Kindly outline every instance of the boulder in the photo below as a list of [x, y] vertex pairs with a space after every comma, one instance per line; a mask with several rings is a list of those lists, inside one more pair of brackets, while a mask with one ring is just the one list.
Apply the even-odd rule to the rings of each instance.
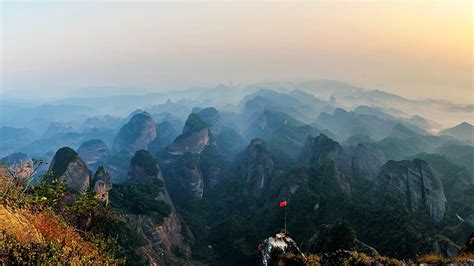
[[[286, 265], [290, 261], [296, 264], [289, 264], [292, 265], [303, 265], [307, 260], [305, 256], [300, 250], [295, 241], [288, 235], [284, 233], [277, 233], [274, 237], [270, 237], [265, 240], [259, 244], [257, 248], [258, 254], [258, 265]], [[296, 259], [299, 263], [295, 262]]]

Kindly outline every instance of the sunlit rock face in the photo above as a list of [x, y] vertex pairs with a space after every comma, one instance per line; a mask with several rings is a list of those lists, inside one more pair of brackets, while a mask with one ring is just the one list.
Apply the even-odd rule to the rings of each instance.
[[65, 185], [67, 189], [74, 193], [82, 193], [86, 191], [90, 186], [91, 178], [91, 174], [86, 164], [73, 149], [67, 147], [63, 147], [57, 151], [52, 160], [49, 167], [48, 171], [48, 175], [54, 177], [60, 178], [65, 181]]
[[100, 199], [106, 203], [106, 205], [107, 205], [109, 201], [109, 197], [108, 196], [109, 192], [112, 188], [112, 182], [110, 176], [102, 166], [97, 169], [92, 182], [92, 187], [94, 191], [99, 198]]

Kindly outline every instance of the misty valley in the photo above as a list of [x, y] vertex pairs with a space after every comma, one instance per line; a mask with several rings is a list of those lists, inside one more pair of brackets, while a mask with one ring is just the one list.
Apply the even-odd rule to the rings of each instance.
[[261, 83], [249, 85], [224, 85], [142, 94], [66, 98], [39, 103], [1, 99], [0, 148], [1, 167], [0, 192], [0, 264], [45, 264], [212, 265], [402, 265], [406, 263], [472, 263], [474, 251], [474, 152], [473, 105], [433, 100], [413, 100], [380, 90], [369, 90], [337, 81], [321, 80], [296, 83]]

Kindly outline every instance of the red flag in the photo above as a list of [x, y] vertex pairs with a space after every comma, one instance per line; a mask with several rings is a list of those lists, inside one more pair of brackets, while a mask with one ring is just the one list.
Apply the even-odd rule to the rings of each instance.
[[279, 202], [279, 206], [282, 207], [286, 207], [287, 205], [287, 201], [286, 200], [284, 201]]

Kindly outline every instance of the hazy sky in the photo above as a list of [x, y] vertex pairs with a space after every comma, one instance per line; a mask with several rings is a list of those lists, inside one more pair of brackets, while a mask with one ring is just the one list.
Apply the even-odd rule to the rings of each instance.
[[97, 86], [136, 87], [160, 89], [199, 84], [248, 83], [263, 81], [276, 81], [328, 79], [341, 80], [371, 89], [381, 89], [412, 98], [441, 98], [458, 102], [470, 103], [474, 101], [472, 73], [473, 64], [472, 45], [473, 7], [471, 2], [453, 2], [390, 3], [386, 2], [358, 3], [327, 2], [309, 3], [169, 3], [147, 2], [142, 3], [94, 2], [66, 3], [1, 3], [1, 90], [30, 96], [45, 92], [49, 95], [65, 95], [75, 88]]

